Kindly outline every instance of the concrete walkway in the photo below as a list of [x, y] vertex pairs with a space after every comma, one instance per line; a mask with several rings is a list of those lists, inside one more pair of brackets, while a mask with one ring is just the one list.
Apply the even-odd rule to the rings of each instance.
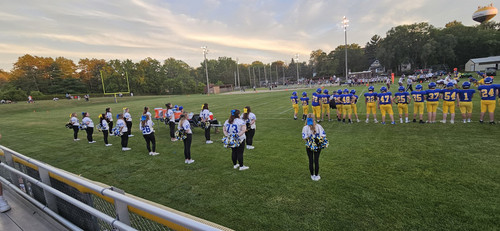
[[7, 187], [5, 185], [3, 188], [3, 195], [6, 199], [11, 207], [11, 210], [4, 213], [0, 213], [0, 230], [5, 231], [47, 231], [68, 230], [39, 209]]

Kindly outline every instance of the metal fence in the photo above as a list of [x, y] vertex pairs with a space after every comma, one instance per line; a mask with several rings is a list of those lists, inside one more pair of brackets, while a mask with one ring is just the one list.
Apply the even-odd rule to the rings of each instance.
[[13, 188], [17, 192], [70, 229], [75, 230], [230, 230], [230, 229], [178, 211], [126, 194], [118, 188], [91, 181], [30, 158], [0, 145], [0, 181]]

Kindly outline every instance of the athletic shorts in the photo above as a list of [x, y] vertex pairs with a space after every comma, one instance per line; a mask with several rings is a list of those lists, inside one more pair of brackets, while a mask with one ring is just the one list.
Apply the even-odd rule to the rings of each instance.
[[448, 112], [448, 111], [453, 114], [455, 113], [455, 102], [453, 101], [444, 101], [443, 104], [443, 114], [447, 114]]
[[435, 112], [433, 113], [437, 112], [437, 108], [439, 104], [439, 101], [428, 101], [427, 104], [427, 112]]
[[472, 113], [472, 110], [473, 106], [472, 102], [460, 102], [459, 104], [460, 112], [463, 114], [468, 113]]
[[404, 114], [402, 113], [408, 114], [408, 104], [403, 103], [399, 103], [398, 106], [398, 110], [399, 114]]
[[387, 112], [389, 115], [393, 115], [393, 111], [392, 106], [393, 105], [387, 104], [383, 105], [380, 105], [380, 109], [383, 117], [384, 116], [386, 115]]
[[414, 108], [413, 110], [414, 114], [417, 114], [418, 111], [418, 114], [423, 115], [424, 111], [424, 102], [415, 102], [414, 104]]
[[481, 100], [481, 112], [483, 113], [487, 111], [490, 112], [494, 112], [494, 111], [496, 107], [496, 100]]
[[367, 110], [367, 114], [371, 114], [369, 113], [372, 112], [372, 114], [376, 114], [376, 103], [372, 102], [374, 103], [367, 103], [366, 106]]

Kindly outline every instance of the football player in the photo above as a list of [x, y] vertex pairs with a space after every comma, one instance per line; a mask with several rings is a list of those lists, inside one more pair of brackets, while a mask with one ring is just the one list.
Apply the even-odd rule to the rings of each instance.
[[496, 105], [496, 97], [498, 94], [498, 89], [500, 89], [500, 85], [493, 85], [493, 80], [491, 77], [488, 77], [484, 78], [484, 85], [479, 85], [478, 89], [481, 95], [481, 104], [480, 123], [483, 123], [483, 120], [485, 112], [487, 111], [489, 112], [490, 124], [495, 124], [494, 119], [494, 112]]
[[312, 95], [312, 107], [313, 113], [318, 123], [319, 121], [320, 123], [319, 119], [321, 115], [321, 88], [318, 88]]
[[377, 105], [376, 107], [377, 97], [377, 93], [375, 92], [374, 91], [375, 88], [373, 86], [369, 86], [368, 91], [369, 92], [364, 94], [365, 98], [365, 103], [367, 111], [366, 117], [366, 121], [364, 122], [368, 123], [369, 122], [369, 118], [370, 112], [372, 112], [374, 120], [375, 123], [379, 123], [378, 122], [376, 118], [376, 111]]
[[356, 119], [358, 123], [360, 122], [357, 112], [357, 106], [356, 104], [359, 97], [356, 95], [355, 94], [356, 92], [353, 88], [350, 92], [351, 95], [352, 93], [353, 101], [352, 99], [351, 109], [356, 118]]
[[449, 111], [451, 115], [450, 122], [450, 123], [454, 124], [455, 112], [455, 105], [456, 101], [458, 103], [456, 99], [457, 92], [455, 88], [455, 84], [452, 82], [448, 82], [446, 86], [446, 88], [441, 90], [441, 97], [443, 100], [443, 118], [442, 123], [446, 123], [447, 116], [448, 112]]
[[388, 113], [391, 119], [391, 124], [395, 124], [394, 119], [392, 105], [393, 100], [392, 93], [387, 91], [387, 87], [381, 87], [380, 92], [382, 93], [377, 94], [378, 99], [377, 103], [382, 115], [382, 124], [385, 124], [385, 118], [387, 113]]
[[428, 85], [429, 90], [426, 90], [427, 109], [428, 115], [428, 123], [435, 123], [436, 121], [436, 116], [437, 108], [439, 104], [439, 100], [440, 90], [436, 88], [436, 83], [432, 82], [431, 81]]
[[333, 100], [335, 100], [337, 112], [337, 118], [338, 122], [340, 122], [342, 117], [343, 108], [343, 104], [341, 96], [342, 94], [342, 90], [339, 89], [337, 92], [337, 94], [335, 95]]
[[462, 85], [462, 89], [458, 91], [458, 98], [460, 111], [462, 115], [463, 123], [466, 123], [471, 122], [472, 110], [473, 106], [472, 102], [472, 98], [474, 94], [476, 91], [475, 89], [470, 89], [471, 83], [466, 81]]
[[329, 92], [326, 88], [323, 92], [322, 99], [321, 97], [322, 103], [322, 120], [323, 122], [324, 118], [325, 113], [328, 117], [328, 121], [331, 121], [330, 114], [330, 97]]
[[297, 116], [299, 108], [298, 101], [297, 91], [296, 93], [295, 90], [292, 94], [292, 96], [290, 97], [294, 111], [294, 120], [297, 120]]
[[403, 111], [405, 115], [405, 123], [407, 123], [409, 122], [408, 117], [408, 104], [409, 104], [411, 100], [409, 92], [405, 91], [405, 89], [402, 85], [398, 88], [398, 92], [393, 96], [395, 96], [399, 114], [400, 122], [401, 123], [403, 123]]
[[342, 95], [340, 95], [342, 102], [342, 111], [343, 113], [342, 122], [345, 123], [346, 114], [348, 118], [348, 123], [352, 123], [351, 116], [352, 118], [352, 110], [351, 105], [353, 101], [353, 95], [349, 93], [349, 89], [344, 89]]
[[302, 96], [300, 99], [302, 103], [302, 107], [303, 111], [302, 120], [303, 122], [307, 117], [307, 115], [309, 111], [309, 97], [308, 99], [307, 94], [308, 93], [304, 92], [303, 91]]
[[423, 89], [423, 88], [421, 84], [418, 84], [415, 89], [417, 91], [412, 91], [411, 94], [412, 95], [414, 100], [413, 115], [413, 122], [416, 122], [416, 118], [417, 112], [419, 115], [419, 123], [421, 124], [425, 123], [423, 120], [424, 106], [426, 91], [421, 90]]

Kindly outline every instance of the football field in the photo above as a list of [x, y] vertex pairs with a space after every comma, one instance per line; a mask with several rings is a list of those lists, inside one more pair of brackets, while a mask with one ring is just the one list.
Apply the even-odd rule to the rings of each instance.
[[[293, 90], [242, 94], [123, 97], [115, 104], [113, 98], [91, 98], [90, 103], [83, 100], [38, 101], [34, 104], [20, 103], [0, 106], [0, 144], [31, 157], [84, 177], [123, 189], [129, 193], [237, 230], [497, 230], [500, 226], [500, 125], [479, 124], [479, 95], [475, 93], [472, 123], [463, 124], [457, 107], [456, 124], [420, 124], [416, 123], [400, 124], [395, 105], [396, 125], [365, 123], [364, 87], [354, 87], [360, 97], [357, 106], [361, 123], [346, 124], [326, 121], [322, 123], [331, 145], [320, 153], [320, 181], [312, 181], [309, 174], [307, 154], [300, 134], [305, 123], [300, 120], [303, 111], [299, 109], [299, 120], [294, 120], [290, 97]], [[243, 172], [233, 169], [230, 149], [224, 149], [220, 140], [224, 134], [212, 132], [213, 144], [206, 144], [202, 128], [193, 128], [192, 158], [196, 161], [189, 165], [184, 163], [183, 142], [171, 142], [168, 128], [158, 120], [154, 123], [158, 156], [149, 156], [138, 124], [144, 106], [150, 107], [153, 114], [155, 107], [164, 107], [167, 102], [183, 106], [185, 111], [199, 113], [203, 103], [208, 103], [210, 110], [222, 124], [229, 117], [231, 109], [241, 109], [249, 105], [258, 118], [253, 150], [244, 150], [244, 163], [251, 168]], [[98, 114], [103, 113], [106, 107], [111, 107], [113, 116], [122, 112], [122, 108], [128, 107], [133, 117], [133, 136], [128, 140], [132, 151], [121, 152], [119, 137], [109, 137], [113, 146], [105, 147], [101, 133], [95, 131], [94, 138], [98, 143], [88, 144], [84, 130], [79, 132], [79, 142], [73, 142], [73, 132], [63, 126], [68, 122], [70, 113], [76, 112], [81, 122], [81, 112], [89, 112], [94, 124], [98, 123]], [[306, 91], [310, 98], [314, 89], [300, 90], [298, 94]], [[500, 120], [500, 110], [497, 104], [496, 121]], [[437, 120], [442, 120], [442, 112], [438, 108]], [[413, 103], [408, 109], [412, 120]], [[327, 87], [330, 92], [339, 88]], [[391, 89], [394, 94], [397, 87], [393, 85]], [[377, 92], [381, 85], [375, 85]]]

